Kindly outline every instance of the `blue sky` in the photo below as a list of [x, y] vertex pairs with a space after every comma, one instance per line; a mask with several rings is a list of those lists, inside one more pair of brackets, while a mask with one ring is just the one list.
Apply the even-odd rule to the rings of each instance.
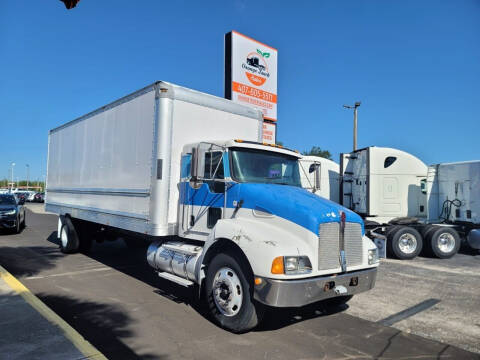
[[48, 130], [77, 117], [157, 80], [164, 80], [223, 97], [223, 37], [226, 32], [236, 30], [279, 49], [278, 138], [288, 147], [304, 150], [316, 146], [329, 150], [337, 162], [340, 152], [349, 152], [352, 147], [352, 112], [341, 108], [344, 103], [362, 102], [359, 112], [359, 147], [373, 145], [399, 148], [417, 156], [427, 164], [445, 162], [480, 159], [478, 142], [480, 129], [480, 0], [384, 1], [182, 1], [81, 0], [76, 8], [68, 11], [59, 0], [17, 0], [0, 2], [0, 132], [0, 179], [9, 175], [9, 162], [16, 162], [15, 177], [26, 178], [26, 164], [30, 164], [30, 179], [36, 179], [45, 174]]

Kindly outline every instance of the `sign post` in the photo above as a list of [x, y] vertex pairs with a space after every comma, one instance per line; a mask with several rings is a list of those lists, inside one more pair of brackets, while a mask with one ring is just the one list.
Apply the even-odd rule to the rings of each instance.
[[225, 98], [260, 109], [264, 115], [264, 142], [275, 144], [277, 113], [277, 65], [278, 51], [274, 48], [237, 32], [233, 31], [225, 34]]

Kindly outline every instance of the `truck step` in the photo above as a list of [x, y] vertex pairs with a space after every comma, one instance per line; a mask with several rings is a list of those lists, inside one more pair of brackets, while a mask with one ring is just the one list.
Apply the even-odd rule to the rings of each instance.
[[353, 183], [353, 180], [344, 180], [344, 182], [349, 183]]
[[355, 172], [345, 171], [344, 174], [353, 175], [354, 173]]
[[165, 243], [164, 245], [163, 243], [163, 248], [176, 252], [181, 253], [187, 255], [195, 256], [202, 251], [203, 248], [201, 246], [189, 245], [179, 243], [178, 245], [174, 243]]
[[192, 281], [185, 279], [173, 274], [165, 272], [158, 272], [158, 276], [165, 279], [169, 280], [185, 287], [189, 287], [193, 285], [194, 284]]

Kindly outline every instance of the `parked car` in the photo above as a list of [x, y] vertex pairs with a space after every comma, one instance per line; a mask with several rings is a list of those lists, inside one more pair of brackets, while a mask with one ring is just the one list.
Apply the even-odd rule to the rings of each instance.
[[36, 192], [34, 191], [27, 191], [26, 193], [28, 194], [26, 200], [26, 201], [31, 202], [35, 201], [34, 200], [34, 196], [36, 195]]
[[10, 194], [0, 194], [0, 228], [12, 230], [16, 233], [18, 233], [25, 227], [26, 223], [25, 209], [24, 205], [25, 201], [21, 198], [17, 199], [14, 195]]
[[45, 193], [43, 192], [39, 193], [37, 193], [34, 195], [33, 202], [36, 202], [43, 203], [45, 198]]

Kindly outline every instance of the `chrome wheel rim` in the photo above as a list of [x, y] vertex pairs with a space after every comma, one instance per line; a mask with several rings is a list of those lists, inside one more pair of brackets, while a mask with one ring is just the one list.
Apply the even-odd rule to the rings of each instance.
[[215, 304], [218, 309], [223, 315], [231, 317], [237, 315], [241, 308], [243, 299], [243, 291], [240, 280], [236, 273], [231, 268], [225, 267], [220, 268], [214, 276], [212, 291]]
[[455, 239], [452, 234], [448, 233], [441, 233], [438, 238], [437, 241], [437, 245], [440, 251], [444, 253], [448, 253], [452, 251], [454, 249], [455, 245]]
[[402, 252], [406, 254], [411, 254], [416, 250], [417, 246], [417, 240], [415, 236], [409, 233], [405, 233], [400, 236], [399, 241], [399, 247]]
[[68, 237], [66, 229], [66, 226], [63, 226], [61, 230], [61, 241], [63, 248], [66, 248], [68, 243]]

